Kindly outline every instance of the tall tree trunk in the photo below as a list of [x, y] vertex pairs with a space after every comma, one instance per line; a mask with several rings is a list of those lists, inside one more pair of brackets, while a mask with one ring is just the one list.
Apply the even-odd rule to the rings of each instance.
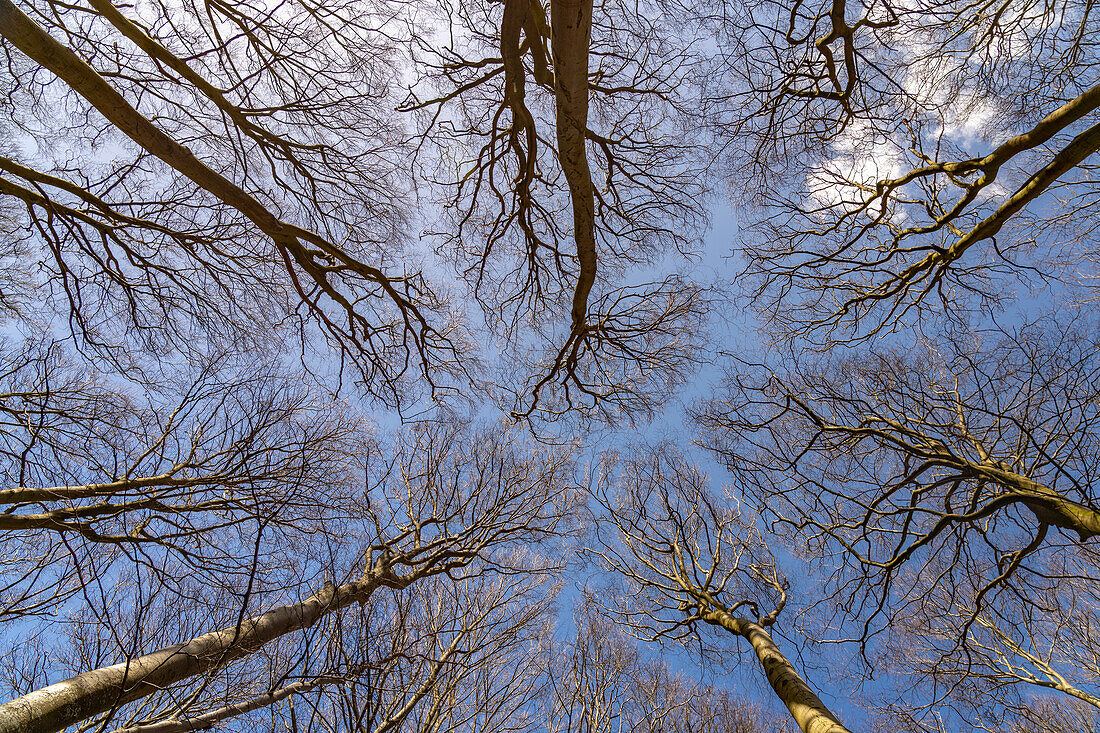
[[379, 586], [402, 587], [410, 582], [393, 574], [388, 565], [379, 559], [363, 578], [338, 587], [330, 584], [298, 603], [278, 607], [243, 621], [238, 625], [206, 633], [191, 640], [155, 651], [132, 660], [86, 672], [36, 691], [0, 706], [0, 733], [54, 733], [74, 724], [151, 694], [183, 680], [210, 672], [227, 663], [250, 655], [272, 640], [311, 626], [326, 615], [355, 603], [364, 602]]
[[703, 619], [748, 640], [754, 649], [773, 690], [787, 708], [803, 733], [851, 733], [824, 704], [778, 648], [765, 628], [759, 624], [719, 610], [713, 610], [703, 614]]
[[573, 212], [574, 232], [580, 270], [572, 306], [573, 333], [579, 333], [586, 325], [589, 294], [594, 283], [597, 265], [596, 254], [593, 187], [586, 149], [587, 124], [589, 103], [588, 66], [593, 5], [592, 0], [551, 0], [551, 38], [556, 96], [556, 123], [559, 159], [569, 187]]

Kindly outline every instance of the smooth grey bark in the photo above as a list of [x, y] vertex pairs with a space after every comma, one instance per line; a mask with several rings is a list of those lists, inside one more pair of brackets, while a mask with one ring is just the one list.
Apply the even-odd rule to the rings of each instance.
[[712, 610], [702, 614], [703, 620], [721, 627], [746, 639], [752, 646], [774, 692], [785, 705], [803, 733], [851, 733], [824, 704], [787, 658], [778, 648], [764, 626], [744, 618], [734, 616], [721, 610]]
[[90, 671], [30, 693], [0, 706], [0, 733], [54, 733], [74, 724], [151, 694], [180, 681], [211, 671], [229, 662], [248, 656], [272, 640], [312, 625], [328, 614], [367, 599], [379, 587], [403, 587], [412, 581], [394, 574], [384, 556], [359, 580], [337, 587], [330, 583], [301, 602], [278, 607], [243, 621], [238, 625], [206, 633], [186, 642], [167, 647], [128, 661]]

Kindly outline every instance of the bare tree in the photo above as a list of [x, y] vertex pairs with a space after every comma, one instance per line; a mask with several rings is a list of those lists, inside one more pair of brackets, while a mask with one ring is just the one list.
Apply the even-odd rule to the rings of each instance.
[[[358, 370], [367, 389], [392, 404], [408, 404], [415, 387], [454, 388], [474, 377], [473, 343], [451, 304], [407, 260], [394, 260], [410, 236], [411, 220], [434, 221], [430, 209], [410, 215], [406, 192], [426, 190], [447, 209], [436, 229], [441, 257], [456, 263], [493, 331], [522, 357], [505, 362], [504, 384], [517, 417], [593, 410], [609, 418], [653, 410], [681, 382], [695, 357], [710, 296], [666, 261], [654, 272], [623, 276], [627, 267], [652, 266], [667, 251], [689, 254], [705, 223], [702, 147], [684, 141], [697, 107], [690, 95], [693, 56], [688, 28], [659, 4], [631, 9], [620, 4], [569, 6], [523, 1], [432, 9], [382, 0], [339, 5], [305, 2], [282, 8], [278, 22], [254, 5], [157, 3], [139, 14], [97, 0], [78, 7], [47, 2], [5, 6], [3, 35], [11, 75], [5, 124], [23, 136], [80, 141], [78, 155], [97, 159], [97, 166], [72, 165], [45, 145], [16, 147], [0, 159], [0, 194], [20, 208], [21, 246], [34, 249], [82, 343], [125, 361], [124, 343], [140, 342], [142, 349], [189, 348], [195, 336], [265, 344], [272, 327], [286, 338], [305, 339], [320, 331]], [[420, 118], [412, 140], [406, 140], [391, 98], [403, 74], [414, 81], [402, 110]], [[405, 166], [411, 150], [417, 161], [415, 176]], [[405, 36], [412, 56], [400, 58]]]
[[931, 696], [905, 704], [931, 707], [949, 698], [969, 706], [1001, 708], [1017, 699], [1007, 688], [1037, 686], [1095, 703], [1094, 646], [1089, 638], [1095, 599], [1095, 546], [1098, 503], [1095, 495], [1097, 342], [1088, 321], [1063, 324], [1047, 319], [1012, 331], [953, 337], [925, 344], [921, 353], [893, 351], [799, 367], [786, 372], [733, 378], [725, 399], [710, 402], [699, 412], [710, 443], [775, 530], [829, 576], [829, 603], [837, 619], [855, 620], [861, 628], [855, 635], [868, 662], [911, 674], [933, 686], [920, 689]]
[[669, 664], [660, 659], [646, 659], [645, 651], [623, 626], [588, 598], [577, 604], [574, 611], [574, 632], [572, 638], [548, 657], [549, 690], [542, 708], [543, 728], [551, 732], [568, 731], [631, 733], [693, 733], [706, 730], [727, 733], [762, 733], [782, 730], [777, 725], [768, 725], [761, 709], [732, 694], [729, 690], [689, 679], [682, 674], [672, 673]]
[[[195, 338], [263, 346], [273, 330], [284, 339], [309, 341], [319, 331], [357, 367], [365, 387], [392, 404], [414, 387], [462, 372], [465, 341], [448, 309], [414, 267], [391, 265], [390, 258], [406, 236], [399, 130], [384, 105], [392, 89], [392, 42], [385, 25], [390, 16], [383, 6], [312, 4], [287, 6], [277, 22], [260, 5], [182, 2], [151, 6], [148, 22], [107, 1], [80, 6], [48, 3], [3, 6], [1, 33], [7, 62], [5, 129], [41, 141], [0, 157], [0, 190], [8, 202], [18, 202], [26, 240], [82, 343], [125, 363], [127, 344], [160, 353], [169, 347], [190, 352]], [[74, 153], [96, 163], [73, 162]]]
[[1095, 58], [1096, 13], [1088, 2], [896, 3], [891, 0], [807, 2], [724, 3], [708, 15], [721, 49], [710, 94], [716, 134], [725, 141], [735, 191], [758, 208], [745, 251], [753, 278], [748, 287], [778, 333], [798, 332], [820, 343], [867, 337], [936, 314], [952, 317], [977, 301], [987, 303], [1011, 296], [1012, 281], [1034, 288], [1060, 279], [1062, 289], [1078, 283], [1094, 259], [1096, 185], [1091, 157], [1100, 147], [1096, 113], [1100, 100]]
[[612, 733], [629, 728], [630, 709], [634, 703], [632, 687], [639, 672], [640, 662], [638, 652], [618, 626], [582, 605], [580, 613], [574, 612], [576, 629], [572, 641], [550, 659], [550, 675], [551, 693], [544, 716], [546, 729], [554, 733], [577, 730], [595, 733]]
[[[471, 578], [457, 583], [440, 577], [412, 587], [405, 593], [381, 594], [322, 630], [314, 630], [312, 644], [292, 645], [275, 653], [260, 667], [255, 680], [235, 670], [233, 684], [209, 685], [202, 695], [190, 694], [168, 710], [165, 697], [150, 698], [117, 733], [182, 733], [229, 721], [247, 729], [281, 727], [296, 731], [387, 731], [414, 728], [420, 730], [515, 730], [513, 710], [523, 707], [542, 681], [524, 673], [531, 649], [538, 649], [546, 627], [546, 613], [555, 596], [546, 576], [535, 574], [518, 583], [512, 578]], [[499, 688], [487, 682], [508, 674], [519, 676]], [[485, 706], [494, 701], [499, 710]]]
[[[1031, 577], [1014, 585], [1027, 595], [1008, 594], [984, 604], [979, 612], [973, 599], [980, 583], [957, 589], [935, 588], [926, 601], [895, 620], [890, 637], [881, 656], [883, 668], [906, 678], [923, 681], [893, 704], [871, 703], [887, 718], [924, 719], [931, 700], [965, 710], [991, 730], [1007, 729], [1024, 721], [1043, 721], [1039, 708], [1051, 709], [1060, 705], [1085, 719], [1100, 709], [1097, 687], [1096, 590], [1096, 553], [1085, 547], [1074, 551], [1066, 549], [1061, 557], [1047, 558], [1041, 567], [1046, 577]], [[956, 641], [955, 628], [969, 623], [966, 639], [961, 645]], [[1042, 696], [1048, 701], [1037, 709], [1035, 700], [1045, 692], [1057, 693], [1057, 698]]]
[[491, 624], [485, 624], [464, 643], [461, 658], [443, 670], [439, 681], [433, 688], [426, 703], [415, 710], [410, 728], [436, 733], [480, 732], [523, 733], [539, 729], [534, 707], [546, 688], [545, 659], [550, 647], [549, 640], [554, 631], [552, 611], [557, 600], [558, 581], [537, 583], [512, 577], [497, 577], [480, 589], [476, 606], [487, 610], [494, 607]]
[[0, 491], [0, 542], [5, 552], [0, 618], [52, 615], [65, 598], [78, 594], [87, 597], [96, 581], [128, 565], [141, 565], [171, 587], [182, 577], [219, 584], [256, 581], [257, 565], [283, 553], [321, 525], [340, 522], [354, 513], [362, 474], [359, 455], [373, 443], [365, 419], [275, 367], [261, 370], [226, 356], [197, 367], [162, 367], [158, 384], [131, 381], [85, 366], [60, 344], [27, 343], [3, 348], [4, 371], [0, 376], [0, 463], [4, 484]]
[[[25, 535], [32, 531], [78, 535], [92, 542], [127, 544], [155, 543], [187, 555], [189, 538], [249, 519], [287, 525], [320, 517], [311, 515], [320, 507], [308, 486], [325, 475], [333, 486], [346, 485], [357, 472], [354, 454], [370, 442], [364, 423], [338, 404], [327, 405], [304, 384], [276, 371], [245, 371], [226, 360], [168, 377], [162, 385], [112, 385], [105, 374], [74, 366], [60, 345], [32, 345], [6, 351], [0, 407], [6, 487], [0, 490], [0, 501], [5, 507], [0, 529]], [[329, 507], [337, 508], [342, 500], [335, 494]]]
[[[123, 643], [130, 650], [122, 660], [27, 694], [0, 707], [0, 729], [55, 731], [95, 716], [100, 726], [124, 704], [154, 695], [172, 697], [174, 686], [221, 675], [237, 660], [253, 661], [273, 644], [288, 643], [289, 635], [309, 636], [311, 627], [340, 618], [340, 612], [368, 601], [382, 588], [402, 589], [431, 577], [445, 576], [453, 580], [503, 574], [523, 574], [555, 565], [552, 560], [538, 558], [536, 549], [543, 540], [557, 536], [557, 522], [571, 510], [567, 455], [557, 452], [525, 452], [507, 434], [478, 434], [464, 441], [461, 426], [424, 426], [377, 472], [378, 481], [368, 493], [356, 523], [359, 551], [336, 556], [345, 569], [331, 567], [325, 584], [308, 596], [257, 612], [249, 610], [249, 593], [236, 611], [216, 602], [211, 620], [231, 613], [237, 621], [163, 648], [145, 650], [142, 636]], [[282, 595], [277, 588], [254, 593], [269, 604]], [[518, 542], [531, 548], [523, 554], [512, 549]], [[140, 613], [134, 632], [143, 628]]]
[[918, 719], [909, 712], [900, 710], [892, 710], [875, 720], [872, 730], [876, 733], [946, 733], [950, 730], [981, 730], [993, 733], [1066, 733], [1095, 730], [1098, 721], [1094, 712], [1089, 710], [1087, 706], [1071, 701], [1057, 701], [1044, 697], [1034, 697], [1016, 711], [1010, 722], [992, 723], [980, 718], [966, 720], [953, 727], [946, 722], [942, 716]]
[[[393, 453], [382, 456], [360, 416], [273, 368], [257, 370], [249, 360], [280, 361], [283, 340], [298, 341], [307, 370], [320, 333], [376, 399], [398, 406], [472, 376], [471, 343], [443, 297], [401, 255], [410, 229], [406, 134], [392, 110], [407, 16], [397, 2], [285, 5], [167, 2], [136, 7], [95, 0], [75, 5], [47, 1], [0, 4], [5, 75], [0, 180], [4, 234], [32, 264], [4, 279], [0, 303], [28, 329], [52, 330], [66, 319], [78, 352], [96, 366], [76, 366], [62, 347], [12, 351], [1, 405], [6, 485], [1, 488], [5, 614], [37, 626], [7, 654], [14, 670], [5, 680], [17, 698], [0, 707], [0, 730], [179, 730], [227, 723], [248, 726], [280, 710], [295, 728], [318, 729], [338, 711], [337, 727], [391, 729], [414, 719], [433, 729], [515, 728], [539, 680], [506, 668], [495, 677], [485, 655], [495, 647], [522, 663], [547, 601], [493, 621], [565, 560], [537, 555], [540, 542], [555, 540], [573, 503], [566, 452], [524, 450], [510, 433], [469, 434], [449, 420], [417, 427]], [[653, 73], [621, 54], [630, 38], [649, 38], [663, 54], [666, 37], [651, 25], [625, 39], [601, 16], [601, 67], [588, 70], [593, 9], [550, 5], [551, 35], [542, 9], [511, 3], [498, 44], [509, 68], [508, 103], [522, 122], [522, 69], [515, 71], [516, 10], [529, 40], [548, 41], [538, 76], [552, 74], [554, 145], [574, 220], [546, 241], [571, 238], [576, 255], [555, 251], [549, 289], [571, 293], [568, 334], [549, 367], [515, 393], [538, 405], [540, 385], [563, 379], [567, 395], [550, 410], [610, 399], [626, 413], [650, 407], [669, 394], [691, 358], [705, 302], [700, 290], [673, 276], [654, 286], [597, 287], [597, 246], [613, 253], [602, 267], [610, 274], [692, 240], [677, 227], [701, 216], [699, 201], [668, 196], [667, 186], [699, 193], [682, 145], [672, 150], [679, 63]], [[418, 608], [450, 593], [454, 603], [434, 610]], [[588, 165], [591, 145], [604, 151], [603, 167]], [[513, 345], [528, 340], [524, 330], [504, 328]], [[233, 349], [232, 365], [205, 356]], [[668, 106], [660, 126], [649, 112]], [[617, 355], [584, 360], [602, 348]]]
[[699, 173], [702, 148], [685, 141], [684, 130], [695, 109], [689, 96], [693, 55], [689, 38], [660, 4], [516, 2], [441, 3], [428, 13], [411, 42], [416, 78], [404, 107], [419, 118], [418, 154], [426, 177], [440, 188], [445, 214], [438, 226], [439, 254], [454, 262], [481, 307], [489, 325], [523, 356], [531, 325], [541, 341], [510, 376], [516, 417], [592, 409], [609, 417], [654, 409], [692, 361], [707, 294], [684, 277], [662, 272], [654, 282], [623, 281], [626, 268], [650, 264], [671, 247], [687, 253], [704, 217], [705, 177]]
[[752, 223], [745, 238], [746, 290], [780, 347], [765, 357], [732, 359], [729, 388], [698, 411], [707, 442], [732, 472], [747, 501], [769, 521], [768, 528], [829, 579], [820, 604], [821, 639], [857, 641], [869, 670], [897, 673], [902, 695], [886, 714], [933, 731], [936, 714], [953, 708], [995, 730], [1023, 720], [1037, 690], [1055, 690], [1085, 704], [1097, 694], [1091, 635], [1097, 503], [1095, 492], [1096, 330], [1089, 289], [1094, 285], [1096, 212], [1095, 155], [1100, 146], [1094, 9], [1087, 4], [830, 2], [725, 3], [696, 13], [713, 29], [720, 50], [707, 99], [736, 193]]
[[741, 514], [734, 501], [711, 492], [707, 478], [671, 449], [652, 451], [625, 462], [617, 472], [620, 478], [603, 482], [595, 496], [604, 509], [601, 542], [594, 551], [608, 568], [626, 580], [626, 591], [610, 609], [643, 638], [684, 641], [695, 646], [706, 655], [721, 653], [721, 641], [715, 642], [701, 629], [709, 625], [748, 642], [777, 698], [784, 704], [802, 731], [812, 733], [847, 731], [775, 644], [771, 631], [786, 607], [788, 586], [755, 525]]
[[1040, 698], [1033, 701], [1020, 717], [1022, 717], [1007, 730], [1011, 733], [1068, 733], [1075, 731], [1095, 730], [1100, 723], [1096, 711], [1080, 704], [1067, 703], [1046, 698]]
[[[0, 0], [5, 75], [0, 96], [0, 263], [0, 313], [22, 331], [68, 331], [85, 367], [62, 346], [12, 346], [0, 365], [0, 544], [0, 615], [28, 633], [4, 652], [12, 701], [0, 707], [0, 729], [171, 731], [226, 724], [244, 729], [486, 731], [684, 731], [757, 725], [725, 691], [679, 679], [623, 635], [679, 640], [720, 658], [743, 640], [803, 731], [845, 731], [780, 645], [791, 591], [743, 498], [826, 579], [821, 640], [854, 639], [867, 669], [905, 673], [898, 725], [926, 727], [940, 704], [978, 713], [989, 730], [1046, 723], [1036, 689], [1094, 707], [1100, 699], [1095, 645], [1097, 344], [1089, 314], [977, 339], [960, 327], [979, 305], [1009, 301], [1014, 284], [1065, 287], [1061, 301], [1086, 299], [1096, 261], [1094, 155], [1100, 144], [1095, 12], [1090, 3], [861, 2], [596, 3], [589, 0], [258, 2]], [[442, 413], [406, 432], [393, 452], [376, 446], [363, 416], [274, 365], [293, 341], [305, 371], [352, 368], [366, 393], [399, 408], [442, 390], [504, 404], [514, 420], [596, 415], [610, 421], [649, 415], [675, 392], [698, 357], [711, 294], [681, 272], [704, 228], [716, 158], [756, 220], [745, 239], [749, 296], [784, 342], [789, 359], [774, 368], [741, 362], [726, 394], [698, 411], [710, 444], [739, 482], [722, 496], [670, 449], [622, 462], [597, 483], [599, 557], [632, 591], [606, 605], [616, 621], [587, 616], [563, 650], [546, 620], [568, 547], [557, 544], [576, 502], [569, 453], [533, 449], [508, 430], [475, 432]], [[938, 309], [958, 330], [849, 358], [830, 348], [909, 327], [939, 334]], [[439, 258], [461, 276], [454, 294], [420, 274]], [[474, 333], [501, 345], [482, 372]]]

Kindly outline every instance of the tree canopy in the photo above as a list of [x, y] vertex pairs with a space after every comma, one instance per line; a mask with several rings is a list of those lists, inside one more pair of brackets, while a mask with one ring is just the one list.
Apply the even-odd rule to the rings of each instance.
[[[0, 0], [0, 546], [0, 731], [169, 733], [210, 729], [351, 732], [601, 733], [955, 731], [1066, 733], [1100, 726], [1100, 315], [1099, 311], [1100, 22], [1090, 1], [522, 0], [136, 0]], [[717, 241], [710, 226], [731, 211], [738, 225], [734, 241]]]

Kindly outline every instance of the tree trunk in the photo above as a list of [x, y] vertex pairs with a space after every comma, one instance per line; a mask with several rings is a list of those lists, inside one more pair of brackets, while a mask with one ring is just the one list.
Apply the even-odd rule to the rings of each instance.
[[589, 294], [594, 283], [597, 263], [596, 254], [594, 210], [594, 194], [586, 150], [588, 107], [588, 63], [593, 4], [592, 0], [551, 0], [551, 39], [556, 95], [556, 122], [559, 159], [569, 187], [573, 212], [574, 232], [580, 269], [572, 306], [573, 333], [579, 332], [586, 325]]
[[310, 626], [327, 614], [365, 600], [380, 586], [402, 586], [404, 582], [395, 576], [379, 561], [362, 579], [338, 587], [330, 584], [299, 603], [278, 607], [243, 621], [238, 625], [200, 635], [189, 641], [162, 649], [128, 661], [84, 673], [33, 692], [0, 706], [0, 733], [54, 733], [74, 724], [154, 693], [182, 680], [207, 673], [229, 662], [248, 656], [272, 640]]
[[757, 623], [716, 610], [704, 614], [702, 618], [748, 640], [754, 649], [773, 690], [789, 711], [803, 733], [850, 733], [824, 704], [778, 648], [765, 628]]

